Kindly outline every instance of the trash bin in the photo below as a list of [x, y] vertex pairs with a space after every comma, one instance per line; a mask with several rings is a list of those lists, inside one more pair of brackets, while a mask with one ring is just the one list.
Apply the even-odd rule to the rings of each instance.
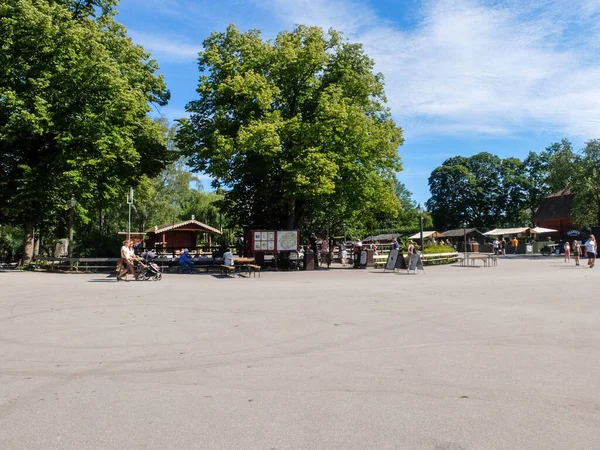
[[314, 257], [314, 251], [310, 249], [307, 249], [304, 254], [304, 270], [315, 270]]
[[472, 245], [472, 251], [478, 253], [479, 251], [479, 243], [475, 242]]

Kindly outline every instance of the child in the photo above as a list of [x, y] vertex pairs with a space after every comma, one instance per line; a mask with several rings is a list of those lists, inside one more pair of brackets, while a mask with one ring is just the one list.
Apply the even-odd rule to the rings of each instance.
[[571, 250], [569, 242], [565, 242], [564, 246], [565, 262], [566, 262], [570, 263], [570, 254]]
[[580, 246], [579, 241], [575, 240], [574, 239], [572, 247], [573, 251], [573, 254], [575, 261], [576, 266], [579, 266], [580, 264], [581, 247]]

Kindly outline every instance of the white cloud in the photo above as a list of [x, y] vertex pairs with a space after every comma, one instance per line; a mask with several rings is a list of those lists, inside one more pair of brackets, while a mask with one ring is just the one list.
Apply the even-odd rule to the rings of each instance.
[[177, 63], [183, 63], [196, 60], [198, 55], [202, 48], [200, 44], [191, 43], [179, 36], [172, 34], [165, 34], [159, 35], [129, 30], [128, 34], [132, 38], [135, 43], [143, 46], [145, 50], [151, 53], [152, 57], [162, 62]]
[[589, 0], [532, 0], [526, 1], [442, 0], [425, 2], [417, 26], [407, 31], [401, 30], [385, 18], [378, 17], [365, 1], [317, 0], [254, 0], [258, 4], [274, 13], [285, 26], [301, 23], [342, 30], [351, 40], [363, 43], [366, 51], [376, 61], [377, 67], [386, 77], [386, 90], [390, 107], [401, 125], [411, 124], [410, 135], [432, 133], [501, 135], [525, 131], [567, 133], [574, 136], [597, 137], [600, 129], [600, 66], [599, 59], [600, 25], [600, 2]]

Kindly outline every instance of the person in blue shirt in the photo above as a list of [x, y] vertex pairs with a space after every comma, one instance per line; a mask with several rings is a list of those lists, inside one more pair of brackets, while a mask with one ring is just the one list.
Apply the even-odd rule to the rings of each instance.
[[179, 266], [180, 264], [182, 270], [190, 272], [190, 273], [194, 271], [194, 265], [191, 257], [188, 252], [188, 249], [184, 249], [180, 255], [179, 260]]

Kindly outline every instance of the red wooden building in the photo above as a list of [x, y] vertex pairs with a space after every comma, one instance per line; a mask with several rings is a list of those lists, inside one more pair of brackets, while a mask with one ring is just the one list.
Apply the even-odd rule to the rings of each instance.
[[177, 249], [181, 249], [185, 248], [192, 249], [196, 248], [197, 244], [197, 233], [207, 233], [210, 247], [212, 244], [211, 234], [221, 235], [220, 231], [196, 220], [192, 219], [186, 221], [160, 226], [156, 226], [147, 230], [146, 248], [157, 248], [158, 250]]
[[576, 235], [568, 232], [574, 232], [574, 226], [570, 216], [574, 198], [574, 194], [568, 189], [562, 191], [552, 194], [544, 198], [540, 206], [533, 216], [535, 226], [558, 230], [556, 232], [545, 235], [555, 239], [567, 239], [571, 236]]

